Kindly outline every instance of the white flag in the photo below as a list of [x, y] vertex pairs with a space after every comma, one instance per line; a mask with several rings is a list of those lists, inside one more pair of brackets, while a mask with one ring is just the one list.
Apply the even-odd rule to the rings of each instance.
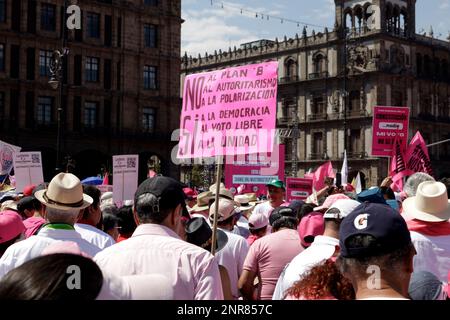
[[344, 150], [344, 159], [341, 171], [341, 176], [342, 180], [341, 183], [342, 185], [346, 185], [347, 184], [348, 176], [348, 164], [346, 150]]
[[355, 189], [357, 194], [361, 193], [362, 191], [362, 186], [361, 179], [359, 171], [356, 178], [356, 185]]

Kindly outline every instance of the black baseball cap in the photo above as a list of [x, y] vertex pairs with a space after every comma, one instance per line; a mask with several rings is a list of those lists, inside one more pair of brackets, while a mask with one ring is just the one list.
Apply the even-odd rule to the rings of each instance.
[[187, 187], [180, 182], [172, 178], [161, 176], [154, 176], [156, 177], [149, 178], [142, 182], [135, 193], [134, 199], [134, 203], [137, 203], [138, 198], [142, 195], [148, 193], [152, 194], [157, 197], [159, 201], [158, 204], [160, 209], [171, 209], [175, 208], [179, 204], [181, 204], [183, 211], [183, 216], [189, 218], [190, 216], [187, 210], [185, 203], [186, 196], [182, 188]]
[[[411, 237], [405, 221], [399, 213], [387, 205], [366, 202], [357, 207], [346, 217], [343, 220], [340, 227], [340, 243], [341, 255], [345, 258], [353, 258], [377, 256], [390, 253], [411, 243]], [[357, 235], [371, 235], [377, 240], [369, 246], [363, 246], [353, 247], [349, 244], [349, 240]]]

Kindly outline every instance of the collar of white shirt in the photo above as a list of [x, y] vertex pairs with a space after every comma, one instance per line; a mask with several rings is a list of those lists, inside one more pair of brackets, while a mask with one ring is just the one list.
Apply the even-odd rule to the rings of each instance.
[[75, 230], [59, 229], [54, 229], [48, 228], [44, 226], [40, 231], [39, 230], [38, 236], [48, 237], [48, 238], [60, 240], [61, 239], [81, 239], [81, 235], [76, 231]]
[[178, 234], [177, 234], [172, 230], [169, 228], [162, 225], [149, 223], [147, 224], [142, 224], [137, 227], [132, 236], [133, 237], [139, 236], [142, 235], [155, 235], [166, 236], [176, 238], [181, 240], [181, 239]]
[[327, 236], [316, 236], [311, 246], [324, 245], [333, 246], [339, 246], [339, 239]]

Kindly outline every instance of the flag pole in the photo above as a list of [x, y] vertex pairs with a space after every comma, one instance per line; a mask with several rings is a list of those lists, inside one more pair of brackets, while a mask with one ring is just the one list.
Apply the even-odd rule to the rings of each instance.
[[217, 228], [219, 204], [220, 181], [221, 180], [222, 172], [222, 156], [217, 156], [216, 160], [217, 164], [216, 175], [216, 182], [215, 199], [214, 203], [215, 209], [213, 219], [213, 224], [211, 248], [211, 255], [215, 255], [217, 232]]

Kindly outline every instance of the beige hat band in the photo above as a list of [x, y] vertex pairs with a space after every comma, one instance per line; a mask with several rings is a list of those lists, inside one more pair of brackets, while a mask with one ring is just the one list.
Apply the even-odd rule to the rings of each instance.
[[82, 199], [79, 201], [75, 203], [66, 203], [58, 202], [49, 198], [47, 195], [47, 191], [43, 194], [43, 198], [47, 203], [55, 205], [64, 206], [70, 207], [77, 208], [83, 205], [84, 203], [84, 199]]

